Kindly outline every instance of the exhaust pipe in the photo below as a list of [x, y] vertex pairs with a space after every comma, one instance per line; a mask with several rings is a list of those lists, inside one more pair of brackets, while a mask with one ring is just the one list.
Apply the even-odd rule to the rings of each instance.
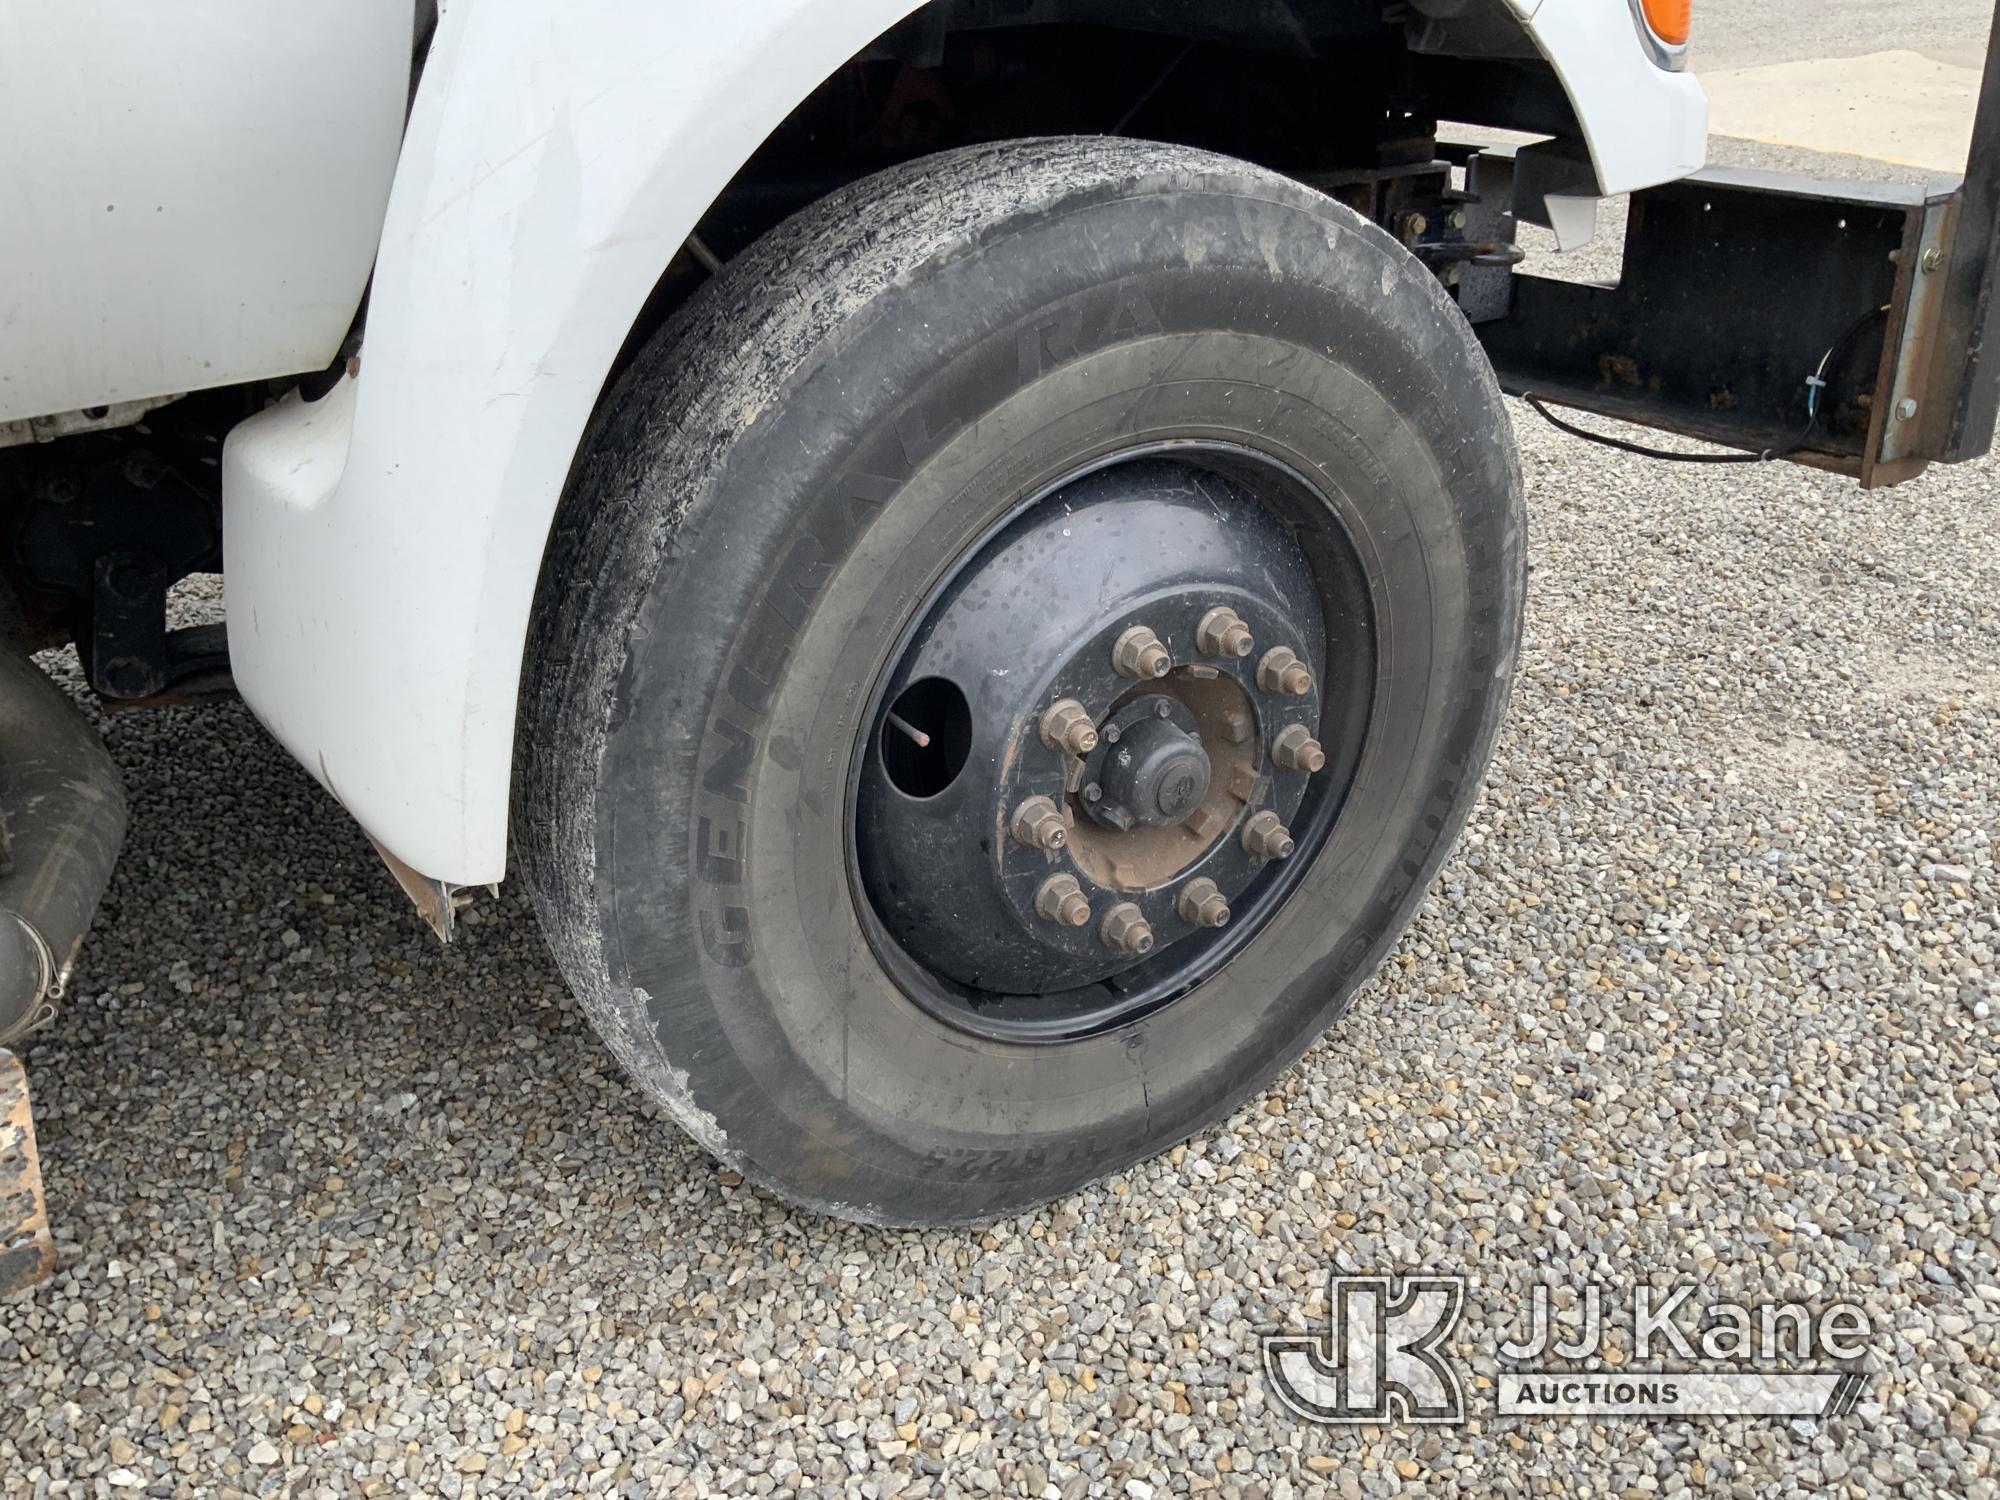
[[0, 648], [0, 1047], [49, 1020], [62, 996], [78, 950], [108, 881], [123, 839], [127, 816], [121, 780], [96, 731], [60, 688], [27, 657]]

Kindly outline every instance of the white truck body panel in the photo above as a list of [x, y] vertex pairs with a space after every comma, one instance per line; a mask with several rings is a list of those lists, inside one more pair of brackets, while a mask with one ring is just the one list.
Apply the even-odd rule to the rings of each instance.
[[1631, 7], [1622, 0], [1540, 0], [1525, 17], [1526, 26], [1563, 85], [1580, 123], [1603, 194], [1623, 193], [1688, 176], [1705, 165], [1708, 105], [1699, 84], [1693, 76], [1657, 67], [1640, 46]]
[[0, 20], [0, 274], [0, 423], [325, 367], [350, 326], [375, 254], [407, 104], [413, 12], [410, 0], [350, 0], [319, 6], [224, 0], [165, 5], [66, 0], [8, 5]]
[[[389, 851], [423, 875], [455, 885], [503, 878], [515, 711], [524, 636], [549, 525], [573, 457], [608, 371], [661, 271], [740, 164], [825, 77], [915, 6], [914, 0], [735, 0], [727, 6], [644, 5], [625, 0], [447, 4], [412, 113], [380, 240], [361, 375], [314, 404], [292, 399], [239, 426], [224, 450], [228, 620], [235, 679], [259, 717]], [[1530, 24], [1576, 97], [1602, 187], [1616, 192], [1664, 181], [1700, 166], [1705, 111], [1697, 86], [1650, 63], [1634, 35], [1626, 0], [1542, 0]]]
[[703, 211], [776, 124], [838, 66], [915, 6], [908, 0], [739, 0], [727, 6], [663, 6], [601, 0], [447, 6], [410, 117], [377, 262], [361, 376], [318, 403], [289, 402], [238, 427], [225, 447], [225, 581], [232, 662], [241, 691], [262, 720], [386, 848], [420, 873], [453, 884], [485, 883], [504, 876], [516, 696], [526, 624], [553, 509], [606, 374], [652, 287]]

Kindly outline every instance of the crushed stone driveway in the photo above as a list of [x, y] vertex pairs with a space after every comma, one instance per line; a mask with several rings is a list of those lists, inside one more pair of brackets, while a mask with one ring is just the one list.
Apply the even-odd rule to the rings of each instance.
[[[1804, 468], [1677, 469], [1582, 446], [1518, 411], [1533, 518], [1531, 624], [1513, 716], [1483, 803], [1421, 917], [1346, 1020], [1273, 1090], [1213, 1132], [1098, 1188], [979, 1232], [881, 1232], [803, 1216], [733, 1180], [638, 1099], [568, 998], [519, 899], [481, 900], [449, 951], [422, 929], [351, 824], [239, 708], [124, 717], [108, 733], [133, 792], [134, 830], [71, 1007], [27, 1048], [63, 1265], [54, 1282], [0, 1307], [0, 1488], [9, 1493], [758, 1493], [858, 1483], [875, 1496], [944, 1493], [1345, 1493], [1991, 1493], [1997, 1258], [1994, 833], [2000, 822], [2000, 507], [1991, 462], [1870, 495]], [[1853, 1417], [1828, 1423], [1527, 1421], [1480, 1416], [1480, 1380], [1533, 1283], [1598, 1277], [1615, 1287], [1693, 1279], [1712, 1298], [1852, 1299], [1871, 1317], [1870, 1387]], [[1476, 1279], [1460, 1338], [1477, 1420], [1463, 1429], [1304, 1429], [1269, 1400], [1257, 1334], [1315, 1323], [1334, 1268], [1462, 1272]]]

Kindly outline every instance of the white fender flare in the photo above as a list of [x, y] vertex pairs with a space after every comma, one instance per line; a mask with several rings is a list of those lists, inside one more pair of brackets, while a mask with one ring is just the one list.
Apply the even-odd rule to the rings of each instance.
[[[662, 270], [735, 172], [780, 121], [837, 67], [914, 9], [917, 0], [739, 0], [699, 6], [608, 0], [447, 1], [408, 126], [381, 236], [361, 372], [315, 403], [292, 398], [237, 427], [225, 446], [224, 475], [227, 626], [236, 681], [255, 713], [383, 847], [416, 871], [453, 886], [503, 878], [516, 702], [525, 631], [551, 519], [590, 413], [619, 350]], [[1703, 109], [1693, 82], [1653, 67], [1631, 33], [1626, 0], [1541, 0], [1529, 28], [1551, 21], [1545, 48], [1574, 95], [1606, 190], [1643, 186], [1699, 167]], [[1607, 67], [1631, 65], [1608, 131], [1591, 124]], [[1577, 15], [1599, 9], [1625, 29], [1615, 48]]]

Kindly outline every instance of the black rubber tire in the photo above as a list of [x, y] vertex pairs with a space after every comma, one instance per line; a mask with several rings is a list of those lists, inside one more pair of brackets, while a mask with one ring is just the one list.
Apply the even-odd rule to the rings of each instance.
[[[523, 690], [516, 823], [517, 857], [562, 970], [631, 1076], [714, 1154], [791, 1200], [844, 1217], [897, 1225], [978, 1221], [1040, 1203], [1188, 1137], [1273, 1079], [1336, 1018], [1414, 913], [1474, 799], [1502, 718], [1519, 639], [1525, 573], [1519, 469], [1500, 393], [1463, 317], [1432, 276], [1388, 236], [1321, 194], [1248, 164], [1183, 148], [1109, 138], [995, 144], [920, 160], [853, 185], [801, 213], [723, 269], [650, 343], [604, 401], [558, 517], [536, 607]], [[847, 776], [859, 718], [900, 631], [945, 565], [1022, 495], [1093, 456], [1170, 436], [1203, 435], [1272, 452], [1326, 485], [1370, 572], [1381, 652], [1374, 710], [1353, 793], [1295, 894], [1218, 975], [1120, 1032], [1054, 1044], [985, 1041], [931, 1018], [887, 980], [861, 933], [844, 869]]]

